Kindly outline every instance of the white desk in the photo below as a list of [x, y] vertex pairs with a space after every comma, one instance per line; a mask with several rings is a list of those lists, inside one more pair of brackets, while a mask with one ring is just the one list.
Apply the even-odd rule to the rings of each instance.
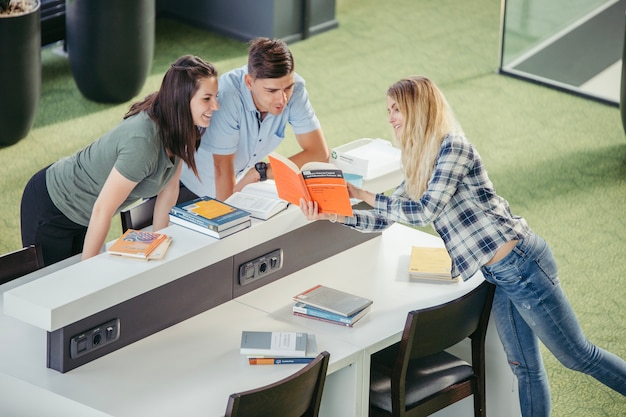
[[[450, 284], [411, 282], [407, 275], [411, 245], [443, 246], [439, 238], [396, 224], [383, 233], [381, 237], [361, 244], [342, 254], [337, 255], [303, 270], [237, 298], [238, 302], [257, 308], [283, 321], [335, 340], [341, 340], [361, 348], [364, 356], [363, 362], [361, 403], [357, 407], [359, 411], [356, 415], [367, 415], [368, 400], [370, 355], [400, 340], [408, 311], [445, 303], [466, 293], [480, 284], [483, 280], [481, 273], [466, 282]], [[291, 297], [317, 284], [322, 284], [374, 300], [371, 311], [352, 328], [333, 325], [293, 315]], [[487, 368], [487, 408], [489, 416], [520, 416], [514, 377], [508, 366], [501, 344], [494, 327], [491, 323], [487, 337], [486, 355], [488, 359]], [[474, 406], [470, 398], [435, 415], [446, 416], [467, 415], [467, 410]], [[450, 350], [471, 362], [469, 343], [464, 342]]]
[[145, 262], [102, 254], [46, 275], [44, 279], [34, 280], [4, 293], [4, 313], [48, 331], [53, 331], [98, 312], [175, 280], [228, 257], [294, 230], [307, 224], [298, 207], [290, 207], [269, 221], [265, 222], [253, 220], [253, 226], [221, 240], [175, 225], [162, 230], [174, 240], [162, 262]]
[[[0, 382], [16, 379], [29, 386], [30, 402], [24, 403], [10, 391], [0, 390], [0, 416], [8, 410], [29, 409], [40, 400], [62, 405], [69, 411], [84, 407], [85, 415], [95, 415], [99, 412], [113, 416], [150, 415], [223, 416], [229, 394], [273, 382], [295, 371], [300, 365], [250, 366], [238, 351], [241, 330], [303, 330], [316, 334], [319, 350], [327, 350], [331, 353], [327, 386], [323, 396], [322, 416], [367, 416], [369, 354], [399, 340], [408, 310], [445, 302], [465, 293], [480, 283], [481, 278], [477, 276], [467, 282], [448, 285], [409, 282], [406, 274], [410, 245], [424, 243], [441, 244], [437, 238], [401, 225], [395, 225], [380, 236], [242, 296], [64, 374], [45, 368], [45, 331], [5, 315], [0, 316]], [[291, 311], [291, 296], [317, 283], [322, 283], [374, 299], [371, 311], [353, 329], [292, 316]], [[516, 416], [517, 395], [514, 391], [514, 378], [506, 363], [499, 341], [492, 330], [488, 335], [487, 406], [489, 416]], [[472, 407], [471, 398], [439, 413], [449, 416]], [[467, 353], [467, 346], [458, 346], [460, 353]], [[8, 283], [1, 290], [12, 288]]]

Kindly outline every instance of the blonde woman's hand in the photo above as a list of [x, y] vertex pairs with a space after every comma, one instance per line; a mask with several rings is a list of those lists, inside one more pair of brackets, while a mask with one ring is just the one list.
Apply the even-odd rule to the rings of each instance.
[[300, 208], [302, 212], [309, 221], [322, 220], [337, 221], [337, 216], [335, 215], [323, 213], [319, 213], [318, 206], [317, 202], [307, 201], [301, 197], [300, 202]]
[[375, 203], [375, 194], [358, 187], [348, 182], [346, 183], [347, 187], [350, 198], [360, 200], [365, 202], [373, 207]]

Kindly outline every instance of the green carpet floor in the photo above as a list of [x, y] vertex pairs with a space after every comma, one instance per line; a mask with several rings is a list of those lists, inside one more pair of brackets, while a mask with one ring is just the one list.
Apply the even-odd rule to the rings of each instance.
[[[298, 72], [306, 78], [311, 98], [331, 147], [362, 137], [392, 138], [386, 121], [385, 88], [404, 75], [421, 74], [431, 77], [443, 89], [470, 139], [479, 149], [499, 193], [509, 199], [513, 212], [526, 217], [533, 229], [550, 243], [557, 258], [564, 287], [588, 337], [598, 345], [626, 358], [626, 263], [624, 259], [626, 232], [626, 140], [617, 108], [497, 74], [498, 59], [500, 2], [481, 0], [396, 0], [388, 3], [375, 0], [337, 0], [338, 28], [291, 45]], [[84, 146], [118, 123], [130, 104], [108, 105], [93, 103], [83, 98], [75, 86], [67, 60], [48, 47], [42, 53], [43, 73], [42, 98], [35, 125], [28, 136], [15, 145], [0, 150], [0, 253], [20, 248], [19, 207], [22, 189], [34, 171]], [[153, 69], [139, 98], [158, 88], [166, 67], [183, 53], [196, 54], [214, 63], [221, 73], [246, 62], [246, 44], [169, 20], [158, 19]], [[553, 393], [553, 417], [625, 416], [626, 400], [589, 377], [563, 368], [548, 351], [544, 355]], [[289, 140], [278, 150], [286, 155], [296, 150], [294, 140]], [[121, 232], [117, 223], [110, 232], [111, 240]]]

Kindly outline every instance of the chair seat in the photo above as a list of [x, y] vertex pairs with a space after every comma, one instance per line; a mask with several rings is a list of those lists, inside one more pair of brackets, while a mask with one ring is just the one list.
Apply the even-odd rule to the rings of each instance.
[[[441, 391], [450, 386], [469, 379], [473, 374], [473, 369], [466, 361], [446, 352], [441, 352], [430, 356], [413, 360], [409, 364], [407, 373], [406, 386], [406, 407], [410, 408], [419, 402], [432, 395]], [[392, 408], [390, 390], [391, 392], [391, 376], [380, 370], [385, 368], [389, 369], [389, 364], [384, 364], [387, 355], [382, 355], [377, 358], [375, 354], [372, 358], [372, 365], [370, 387], [370, 404], [376, 407], [391, 413]], [[375, 362], [379, 358], [382, 362], [379, 367]]]

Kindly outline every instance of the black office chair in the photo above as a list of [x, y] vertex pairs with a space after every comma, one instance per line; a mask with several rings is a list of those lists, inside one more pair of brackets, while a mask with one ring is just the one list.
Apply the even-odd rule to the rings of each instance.
[[[491, 283], [483, 282], [480, 286], [464, 296], [439, 306], [409, 312], [401, 341], [372, 355], [370, 381], [370, 417], [386, 416], [405, 417], [428, 416], [470, 395], [474, 394], [474, 416], [486, 416], [485, 383], [485, 339], [495, 288]], [[472, 365], [444, 350], [467, 338], [471, 338]]]
[[129, 209], [120, 212], [122, 231], [123, 232], [129, 229], [135, 229], [139, 230], [151, 225], [152, 225], [154, 208], [156, 201], [156, 197], [151, 197], [133, 206]]
[[[122, 231], [123, 232], [129, 229], [135, 229], [139, 230], [151, 225], [152, 225], [154, 208], [156, 201], [156, 196], [146, 199], [126, 210], [120, 212]], [[185, 187], [181, 186], [178, 199], [176, 204], [192, 200], [198, 197]]]
[[31, 245], [3, 255], [0, 255], [0, 285], [27, 274], [43, 267], [44, 263], [42, 254], [38, 247]]
[[240, 393], [231, 394], [229, 398], [225, 417], [265, 417], [269, 416], [292, 417], [318, 417], [323, 389], [326, 377], [330, 354], [324, 350], [311, 362], [294, 374], [275, 383]]

